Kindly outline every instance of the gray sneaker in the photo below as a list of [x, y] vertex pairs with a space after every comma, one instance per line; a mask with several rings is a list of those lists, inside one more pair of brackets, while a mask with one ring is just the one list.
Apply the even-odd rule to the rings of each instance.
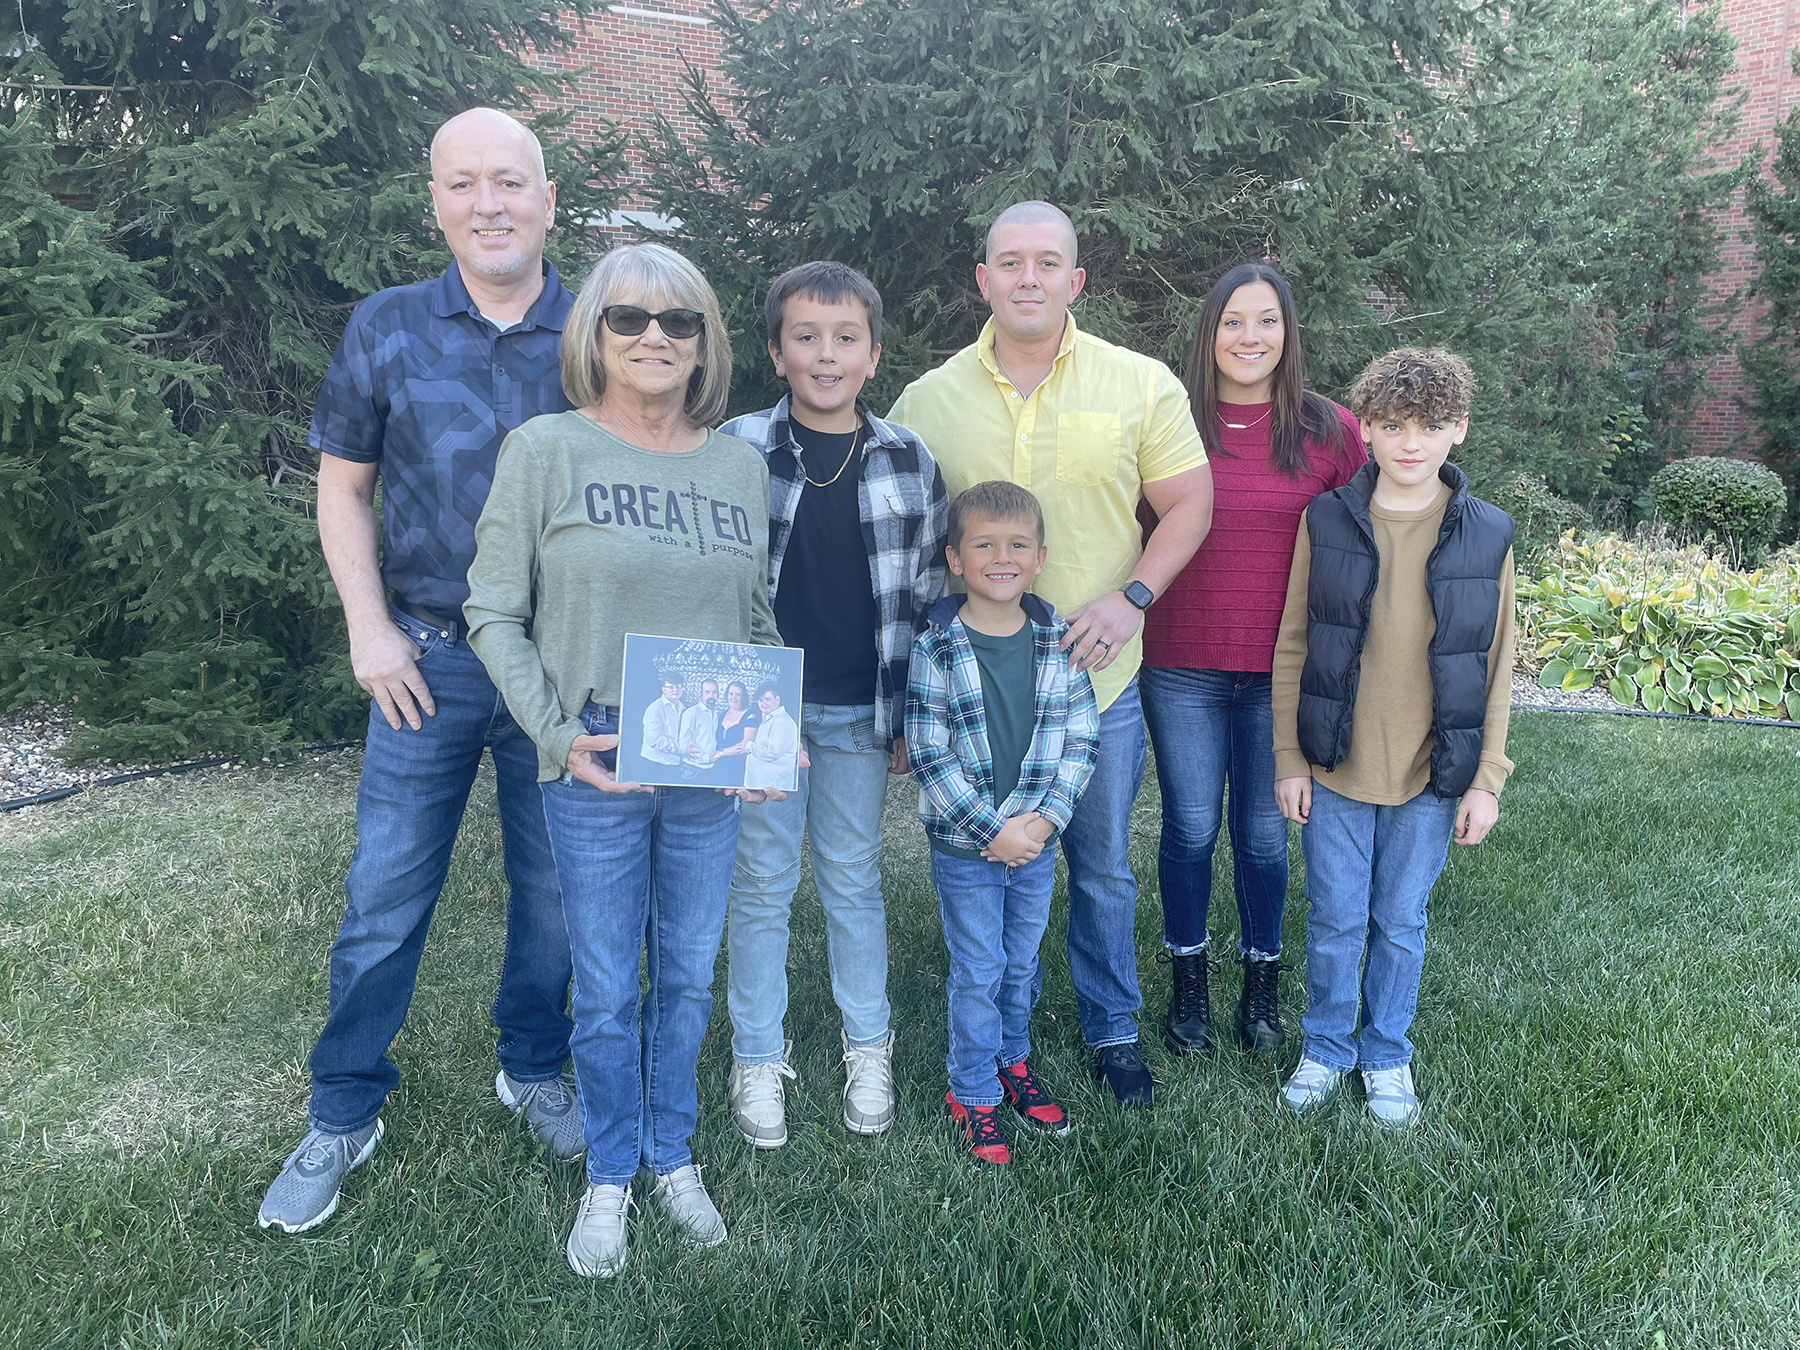
[[348, 1136], [311, 1129], [287, 1160], [265, 1195], [256, 1219], [260, 1228], [274, 1227], [290, 1233], [304, 1232], [321, 1224], [336, 1210], [343, 1176], [369, 1159], [385, 1129], [380, 1119]]
[[550, 1080], [522, 1083], [512, 1079], [503, 1069], [496, 1078], [495, 1089], [499, 1100], [517, 1116], [521, 1116], [536, 1139], [550, 1149], [559, 1160], [570, 1160], [580, 1157], [586, 1150], [578, 1098], [573, 1079], [566, 1075]]
[[877, 1135], [892, 1127], [896, 1114], [896, 1095], [892, 1072], [893, 1032], [880, 1045], [863, 1048], [852, 1047], [848, 1042], [847, 1032], [840, 1032], [846, 1075], [842, 1119], [847, 1130], [860, 1135]]
[[623, 1271], [627, 1258], [627, 1212], [631, 1203], [630, 1186], [590, 1184], [582, 1200], [578, 1214], [565, 1245], [566, 1256], [571, 1269], [578, 1275], [589, 1278], [611, 1278]]
[[728, 1234], [724, 1221], [703, 1186], [697, 1166], [690, 1164], [657, 1177], [653, 1193], [665, 1211], [676, 1224], [688, 1246], [700, 1248], [715, 1246], [726, 1242]]
[[1362, 1071], [1367, 1109], [1378, 1122], [1387, 1127], [1407, 1128], [1416, 1124], [1420, 1117], [1420, 1107], [1409, 1064], [1390, 1069]]

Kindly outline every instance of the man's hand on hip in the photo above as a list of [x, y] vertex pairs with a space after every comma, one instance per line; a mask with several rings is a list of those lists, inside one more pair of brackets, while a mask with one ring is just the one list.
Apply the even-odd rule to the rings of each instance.
[[364, 630], [352, 629], [349, 634], [353, 674], [358, 684], [375, 700], [392, 729], [399, 730], [403, 719], [414, 731], [422, 729], [421, 713], [435, 717], [435, 705], [425, 680], [416, 663], [417, 649], [411, 638], [389, 620]]
[[1086, 671], [1105, 669], [1141, 628], [1144, 615], [1120, 591], [1114, 590], [1074, 609], [1068, 616], [1069, 628], [1060, 645], [1061, 649], [1069, 652], [1071, 664], [1075, 669]]

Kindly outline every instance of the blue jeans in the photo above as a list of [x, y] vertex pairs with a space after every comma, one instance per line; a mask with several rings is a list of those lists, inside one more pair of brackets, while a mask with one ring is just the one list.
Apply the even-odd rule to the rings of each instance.
[[[738, 835], [738, 800], [710, 788], [657, 788], [648, 793], [608, 794], [572, 778], [541, 785], [574, 959], [574, 1033], [571, 1039], [591, 1184], [628, 1185], [642, 1164], [662, 1176], [693, 1161], [688, 1143], [697, 1126], [696, 1064], [712, 1006], [711, 988]], [[590, 734], [614, 734], [617, 728], [616, 708], [583, 714]], [[647, 954], [648, 988], [640, 996], [639, 967]]]
[[1093, 1049], [1137, 1040], [1136, 1014], [1142, 1003], [1137, 976], [1135, 933], [1137, 884], [1128, 859], [1131, 811], [1142, 782], [1145, 759], [1145, 727], [1136, 679], [1099, 717], [1097, 766], [1060, 840], [1068, 868], [1069, 912], [1067, 947], [1083, 1040]]
[[[1301, 831], [1309, 906], [1306, 979], [1310, 1005], [1302, 1020], [1305, 1056], [1334, 1069], [1390, 1070], [1411, 1062], [1413, 1047], [1407, 1035], [1415, 1012], [1423, 962], [1427, 898], [1446, 861], [1457, 807], [1456, 799], [1439, 799], [1428, 789], [1399, 806], [1376, 806], [1352, 800], [1314, 782], [1309, 822]], [[1358, 1026], [1359, 979], [1362, 1010]]]
[[1287, 824], [1275, 800], [1270, 674], [1265, 673], [1146, 667], [1140, 676], [1146, 720], [1155, 754], [1163, 807], [1158, 866], [1167, 948], [1178, 956], [1199, 952], [1205, 948], [1215, 846], [1225, 815], [1229, 782], [1229, 830], [1233, 859], [1233, 883], [1240, 924], [1238, 953], [1268, 960], [1279, 956], [1285, 899], [1289, 881]]
[[1025, 1059], [1029, 1053], [1029, 1023], [1035, 999], [1039, 948], [1047, 925], [1054, 882], [1054, 845], [1049, 845], [1031, 862], [1017, 866], [959, 858], [931, 850], [931, 875], [938, 894], [949, 964], [947, 982], [949, 1030], [947, 1064], [949, 1087], [956, 1100], [966, 1106], [995, 1106], [1003, 1097], [997, 1070]]
[[887, 788], [890, 744], [875, 731], [873, 706], [805, 704], [802, 709], [803, 739], [811, 767], [800, 769], [798, 787], [784, 802], [751, 806], [743, 814], [728, 906], [728, 1005], [733, 1026], [732, 1057], [744, 1065], [777, 1062], [783, 1056], [790, 908], [800, 877], [803, 832], [810, 835], [814, 877], [825, 919], [832, 990], [850, 1045], [862, 1047], [884, 1044], [889, 1034], [887, 934], [880, 876], [881, 822]]
[[536, 747], [511, 717], [487, 673], [456, 627], [434, 629], [395, 609], [393, 619], [422, 649], [417, 662], [438, 710], [416, 732], [404, 724], [396, 732], [372, 702], [357, 804], [357, 843], [345, 884], [348, 903], [330, 954], [329, 1014], [310, 1059], [312, 1093], [309, 1114], [314, 1129], [349, 1133], [372, 1123], [400, 1074], [386, 1052], [406, 1019], [426, 935], [484, 747], [494, 760], [508, 894], [506, 943], [492, 1015], [499, 1032], [497, 1055], [504, 1070], [518, 1082], [556, 1078], [569, 1054], [570, 947], [538, 789]]

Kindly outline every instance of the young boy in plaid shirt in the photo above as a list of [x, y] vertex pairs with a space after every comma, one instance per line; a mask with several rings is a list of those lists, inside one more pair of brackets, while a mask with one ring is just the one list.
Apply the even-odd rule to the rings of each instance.
[[911, 766], [921, 785], [919, 815], [926, 830], [949, 958], [948, 1110], [977, 1161], [998, 1166], [1011, 1161], [996, 1111], [1004, 1098], [1027, 1128], [1058, 1137], [1070, 1128], [1065, 1113], [1027, 1066], [1033, 977], [1048, 918], [1054, 875], [1053, 835], [1066, 824], [1097, 763], [1098, 711], [1090, 680], [1058, 648], [1067, 626], [1047, 604], [1028, 592], [1046, 560], [1043, 510], [1029, 490], [1009, 482], [990, 480], [961, 493], [950, 507], [946, 558], [967, 593], [946, 595], [933, 609], [913, 651], [905, 723]]
[[809, 768], [801, 769], [797, 791], [744, 817], [728, 904], [728, 1005], [733, 1027], [729, 1096], [733, 1124], [756, 1148], [773, 1149], [787, 1142], [784, 1080], [794, 1078], [785, 1026], [790, 909], [800, 875], [803, 834], [810, 842], [814, 876], [825, 919], [832, 991], [842, 1018], [843, 1125], [854, 1134], [873, 1135], [889, 1129], [895, 1117], [885, 915], [879, 869], [881, 822], [889, 775], [907, 772], [901, 725], [908, 659], [925, 611], [943, 592], [947, 494], [936, 464], [917, 435], [872, 415], [859, 395], [881, 356], [881, 296], [867, 278], [840, 262], [803, 263], [775, 280], [765, 301], [768, 350], [790, 392], [774, 408], [735, 419], [720, 430], [758, 446], [769, 464], [769, 595], [784, 642], [806, 652], [799, 721]]

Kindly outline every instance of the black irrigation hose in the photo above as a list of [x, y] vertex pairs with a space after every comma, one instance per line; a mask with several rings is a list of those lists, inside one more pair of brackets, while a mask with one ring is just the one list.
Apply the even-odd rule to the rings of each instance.
[[1783, 719], [1718, 717], [1704, 714], [1681, 714], [1622, 707], [1609, 708], [1597, 707], [1578, 707], [1559, 705], [1515, 704], [1514, 711], [1574, 713], [1586, 713], [1727, 724], [1731, 725], [1769, 727], [1800, 730], [1800, 723]]
[[[90, 788], [105, 787], [162, 776], [182, 774], [187, 772], [240, 762], [236, 757], [221, 756], [115, 775], [85, 783], [70, 785], [30, 796], [0, 801], [0, 813], [51, 803], [77, 794]], [[342, 740], [311, 744], [303, 747], [301, 753], [315, 753], [347, 748], [364, 744], [359, 740]]]

